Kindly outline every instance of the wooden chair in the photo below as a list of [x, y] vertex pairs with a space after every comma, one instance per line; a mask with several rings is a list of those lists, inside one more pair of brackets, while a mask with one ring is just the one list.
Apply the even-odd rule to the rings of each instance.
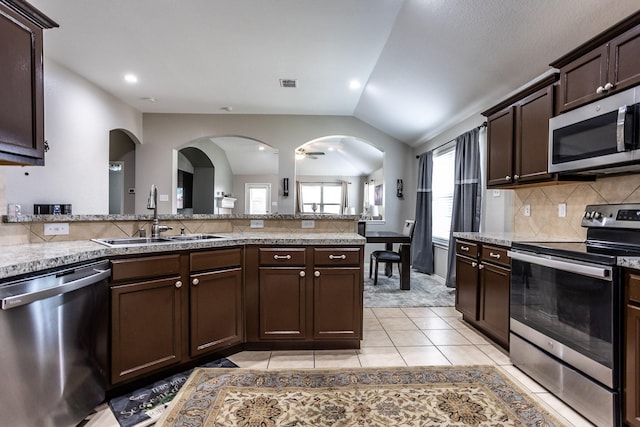
[[[393, 264], [398, 264], [398, 270], [400, 275], [401, 273], [402, 258], [401, 255], [401, 247], [397, 252], [392, 250], [377, 250], [372, 252], [370, 256], [370, 267], [369, 278], [371, 278], [373, 270], [375, 268], [374, 285], [377, 285], [378, 273], [378, 262]], [[411, 241], [412, 240], [415, 223], [413, 220], [405, 220], [403, 228], [402, 234], [409, 236]]]

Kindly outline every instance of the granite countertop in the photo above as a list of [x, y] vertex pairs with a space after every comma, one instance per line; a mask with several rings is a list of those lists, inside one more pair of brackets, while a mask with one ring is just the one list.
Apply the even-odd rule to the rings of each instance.
[[[359, 220], [361, 215], [328, 214], [262, 214], [260, 215], [250, 214], [158, 214], [158, 220], [218, 220], [241, 219], [286, 220], [298, 219], [303, 220]], [[52, 215], [33, 215], [27, 214], [15, 216], [3, 215], [2, 222], [7, 223], [53, 222], [82, 222], [123, 221], [149, 221], [153, 219], [153, 214], [136, 214], [120, 215], [110, 214]]]
[[39, 243], [3, 246], [0, 256], [0, 279], [21, 275], [80, 262], [125, 255], [148, 254], [170, 251], [200, 249], [252, 244], [265, 245], [363, 245], [367, 242], [365, 238], [355, 233], [267, 233], [215, 233], [226, 238], [211, 240], [202, 240], [186, 242], [172, 242], [168, 243], [134, 247], [120, 247], [112, 248], [89, 240]]
[[[484, 243], [494, 244], [500, 246], [511, 247], [513, 242], [522, 242], [526, 241], [529, 242], [562, 241], [572, 241], [567, 239], [563, 240], [553, 236], [537, 236], [535, 237], [510, 233], [493, 233], [471, 232], [453, 232], [454, 237]], [[616, 265], [628, 268], [640, 269], [640, 257], [626, 256], [618, 256], [617, 258]]]

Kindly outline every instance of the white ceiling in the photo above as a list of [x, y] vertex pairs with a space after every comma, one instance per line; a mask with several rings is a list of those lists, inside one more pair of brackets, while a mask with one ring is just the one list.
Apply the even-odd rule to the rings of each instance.
[[[32, 4], [60, 24], [60, 28], [45, 31], [45, 55], [71, 69], [142, 112], [184, 113], [352, 115], [414, 147], [471, 115], [498, 102], [508, 94], [547, 71], [549, 63], [639, 9], [638, 0], [232, 0], [31, 0]], [[299, 89], [287, 89], [279, 87], [279, 78], [298, 79]], [[124, 73], [137, 73], [140, 82], [132, 86], [123, 81]], [[350, 80], [361, 79], [364, 87], [354, 92], [347, 87]], [[229, 113], [221, 108], [233, 107]], [[151, 96], [156, 102], [144, 101]]]

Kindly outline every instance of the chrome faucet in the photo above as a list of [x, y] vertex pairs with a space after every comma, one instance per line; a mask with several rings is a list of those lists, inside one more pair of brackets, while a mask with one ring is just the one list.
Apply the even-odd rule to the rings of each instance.
[[148, 200], [147, 209], [153, 209], [154, 212], [153, 217], [153, 223], [151, 229], [151, 237], [156, 238], [160, 236], [160, 233], [172, 229], [172, 227], [161, 225], [159, 224], [157, 208], [157, 187], [152, 183]]

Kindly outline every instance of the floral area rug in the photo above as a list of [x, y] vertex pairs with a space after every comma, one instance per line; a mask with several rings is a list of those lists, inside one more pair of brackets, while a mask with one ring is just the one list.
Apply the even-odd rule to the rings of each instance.
[[307, 426], [321, 427], [356, 426], [519, 426], [551, 427], [562, 425], [534, 402], [520, 389], [503, 376], [493, 367], [462, 367], [366, 368], [343, 370], [294, 370], [196, 369], [155, 426], [200, 426], [207, 427], [240, 426], [244, 427]]

